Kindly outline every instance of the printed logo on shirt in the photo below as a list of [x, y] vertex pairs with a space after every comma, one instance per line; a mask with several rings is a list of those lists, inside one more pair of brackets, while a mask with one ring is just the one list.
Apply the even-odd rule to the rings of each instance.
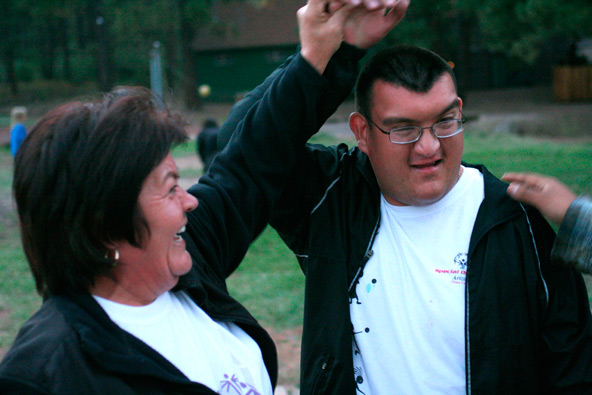
[[435, 269], [435, 271], [438, 275], [443, 276], [450, 278], [451, 283], [456, 284], [460, 284], [464, 285], [466, 282], [466, 271], [468, 258], [466, 253], [459, 253], [454, 257], [454, 262], [458, 269]]
[[220, 381], [220, 388], [218, 394], [246, 395], [261, 395], [253, 386], [247, 383], [242, 382], [234, 375], [231, 377], [225, 373], [224, 376], [225, 380]]

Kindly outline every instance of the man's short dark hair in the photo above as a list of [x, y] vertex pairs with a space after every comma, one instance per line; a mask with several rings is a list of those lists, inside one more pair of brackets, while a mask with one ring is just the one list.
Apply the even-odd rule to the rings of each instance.
[[402, 87], [411, 91], [424, 93], [429, 91], [444, 73], [449, 73], [457, 89], [456, 78], [450, 66], [443, 58], [431, 51], [420, 47], [401, 45], [396, 45], [377, 52], [363, 67], [358, 77], [355, 92], [357, 111], [366, 117], [370, 117], [370, 113], [372, 101], [372, 93], [375, 82], [381, 80]]
[[140, 247], [150, 231], [137, 202], [144, 181], [152, 170], [163, 160], [173, 146], [186, 140], [185, 123], [179, 116], [157, 108], [149, 91], [142, 88], [122, 87], [96, 101], [67, 103], [51, 111], [35, 124], [16, 155], [13, 188], [19, 216], [23, 247], [40, 294], [50, 293], [87, 292], [97, 276], [109, 274], [114, 263], [108, 255], [110, 242], [125, 240]]

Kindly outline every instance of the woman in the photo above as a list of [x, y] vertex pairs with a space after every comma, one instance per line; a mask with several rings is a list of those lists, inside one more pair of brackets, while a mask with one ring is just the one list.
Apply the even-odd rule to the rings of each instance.
[[[341, 44], [345, 19], [352, 6], [335, 5], [330, 15], [323, 0], [312, 0], [299, 13], [302, 49], [280, 72], [263, 98], [261, 107], [254, 107], [206, 175], [188, 193], [177, 185], [179, 175], [169, 149], [186, 139], [181, 118], [155, 107], [147, 91], [136, 88], [121, 88], [99, 101], [70, 103], [51, 111], [36, 124], [16, 156], [13, 188], [19, 215], [24, 249], [39, 292], [45, 297], [41, 309], [26, 322], [0, 366], [0, 393], [73, 393], [124, 394], [201, 393], [272, 394], [277, 375], [277, 358], [272, 339], [247, 311], [227, 293], [225, 280], [239, 264], [251, 242], [266, 225], [272, 205], [288, 181], [285, 176], [298, 159], [294, 147], [303, 145], [331, 113], [317, 114], [315, 104], [322, 100], [338, 106], [349, 93], [355, 79], [357, 59], [347, 48], [330, 59]], [[273, 107], [276, 102], [285, 101], [289, 91], [290, 106]], [[363, 39], [365, 31], [354, 36]]]
[[[190, 213], [198, 206], [197, 199], [177, 185], [178, 175], [175, 163], [169, 152], [169, 148], [187, 139], [181, 118], [167, 112], [156, 111], [148, 91], [137, 88], [123, 88], [97, 102], [68, 104], [54, 110], [39, 121], [17, 155], [13, 187], [18, 208], [23, 244], [39, 293], [46, 297], [42, 307], [24, 326], [2, 364], [0, 390], [17, 393], [70, 393], [83, 390], [89, 393], [130, 393], [207, 392], [220, 389], [220, 381], [226, 378], [253, 389], [254, 393], [271, 394], [276, 372], [275, 350], [271, 340], [242, 307], [229, 299], [214, 306], [230, 310], [215, 322], [203, 296], [210, 294], [207, 286], [223, 292], [217, 276], [198, 272], [207, 269], [202, 261], [194, 267], [182, 236]], [[197, 227], [208, 220], [203, 210], [194, 221]], [[218, 233], [203, 241], [225, 240], [226, 235]], [[182, 275], [198, 277], [180, 281]], [[235, 323], [239, 317], [245, 322], [240, 326]], [[210, 230], [215, 224], [215, 219], [210, 219]], [[220, 265], [213, 260], [207, 264]]]

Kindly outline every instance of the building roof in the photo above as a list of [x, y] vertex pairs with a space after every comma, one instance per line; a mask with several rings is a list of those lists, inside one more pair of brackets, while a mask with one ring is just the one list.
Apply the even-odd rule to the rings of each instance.
[[198, 30], [192, 44], [193, 49], [197, 51], [228, 49], [236, 49], [284, 45], [296, 45], [299, 41], [296, 17], [297, 10], [305, 4], [305, 0], [268, 0], [265, 5], [257, 7], [245, 1], [218, 1], [213, 4], [213, 19], [217, 22], [212, 26]]

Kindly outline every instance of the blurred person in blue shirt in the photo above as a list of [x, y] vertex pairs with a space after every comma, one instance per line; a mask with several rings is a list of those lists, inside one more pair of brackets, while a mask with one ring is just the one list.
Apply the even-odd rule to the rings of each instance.
[[24, 124], [27, 116], [27, 111], [25, 107], [14, 107], [11, 111], [11, 123], [10, 142], [10, 146], [12, 157], [16, 156], [16, 154], [21, 144], [25, 138], [27, 134], [26, 128]]

